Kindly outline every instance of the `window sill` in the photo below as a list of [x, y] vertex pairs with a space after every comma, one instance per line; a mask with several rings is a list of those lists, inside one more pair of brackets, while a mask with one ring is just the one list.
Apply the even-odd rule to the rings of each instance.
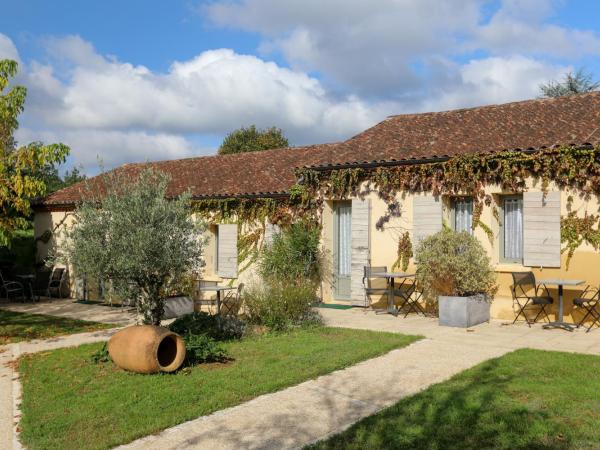
[[498, 263], [500, 264], [496, 264], [494, 268], [495, 272], [518, 272], [529, 271], [530, 269], [531, 268], [521, 265], [523, 264], [511, 263]]

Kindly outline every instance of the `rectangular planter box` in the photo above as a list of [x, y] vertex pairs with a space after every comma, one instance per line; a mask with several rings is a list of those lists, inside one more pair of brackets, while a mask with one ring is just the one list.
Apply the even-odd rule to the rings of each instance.
[[177, 318], [184, 315], [194, 312], [194, 302], [192, 298], [184, 296], [180, 297], [171, 297], [165, 299], [164, 310], [164, 314], [163, 319], [168, 319]]
[[484, 296], [479, 295], [467, 297], [442, 296], [438, 297], [439, 307], [439, 325], [444, 326], [467, 328], [486, 322], [490, 321], [490, 303], [486, 301]]

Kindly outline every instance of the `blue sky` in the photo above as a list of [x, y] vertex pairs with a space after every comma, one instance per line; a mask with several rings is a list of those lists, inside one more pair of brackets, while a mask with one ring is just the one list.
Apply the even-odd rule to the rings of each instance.
[[281, 126], [295, 145], [343, 140], [391, 114], [456, 108], [535, 98], [541, 82], [559, 78], [565, 72], [581, 66], [600, 77], [600, 1], [511, 0], [497, 1], [473, 0], [305, 0], [125, 1], [23, 0], [4, 3], [0, 20], [0, 57], [18, 58], [22, 69], [17, 81], [29, 88], [27, 108], [17, 137], [21, 143], [36, 139], [65, 142], [73, 148], [69, 165], [81, 165], [90, 173], [97, 171], [99, 158], [108, 167], [132, 161], [174, 158], [213, 153], [225, 133], [242, 125]]

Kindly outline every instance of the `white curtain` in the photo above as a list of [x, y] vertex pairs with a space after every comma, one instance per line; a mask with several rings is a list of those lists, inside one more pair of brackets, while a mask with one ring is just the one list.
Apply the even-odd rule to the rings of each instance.
[[454, 204], [455, 214], [455, 231], [460, 232], [464, 231], [472, 234], [472, 227], [473, 205], [472, 199], [456, 199]]
[[351, 207], [346, 205], [338, 207], [338, 275], [351, 276]]
[[504, 255], [506, 259], [517, 260], [522, 259], [523, 255], [523, 222], [522, 199], [518, 198], [510, 198], [504, 200]]

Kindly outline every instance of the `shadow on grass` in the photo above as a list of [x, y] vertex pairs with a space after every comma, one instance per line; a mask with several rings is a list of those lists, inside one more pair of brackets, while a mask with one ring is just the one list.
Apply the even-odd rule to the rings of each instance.
[[568, 438], [556, 431], [561, 426], [554, 420], [552, 412], [545, 407], [541, 398], [522, 402], [511, 396], [511, 387], [515, 382], [515, 375], [511, 375], [500, 366], [500, 360], [495, 358], [446, 382], [434, 386], [414, 396], [409, 397], [386, 409], [357, 423], [344, 432], [308, 448], [314, 449], [503, 449], [550, 449], [573, 448]]

